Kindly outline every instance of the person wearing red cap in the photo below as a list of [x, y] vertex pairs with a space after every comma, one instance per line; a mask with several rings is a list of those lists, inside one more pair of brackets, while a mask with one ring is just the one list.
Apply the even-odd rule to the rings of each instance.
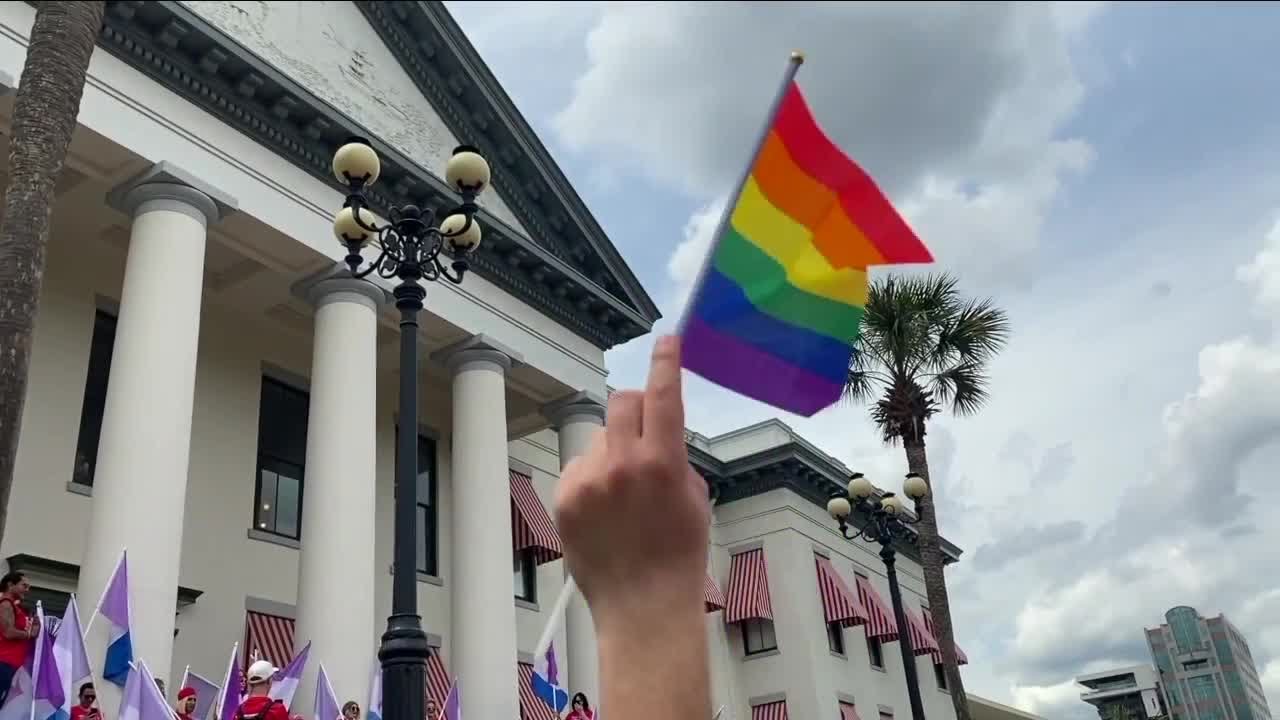
[[181, 689], [177, 696], [177, 703], [176, 708], [178, 720], [195, 720], [193, 714], [197, 706], [197, 692], [193, 687], [187, 686]]

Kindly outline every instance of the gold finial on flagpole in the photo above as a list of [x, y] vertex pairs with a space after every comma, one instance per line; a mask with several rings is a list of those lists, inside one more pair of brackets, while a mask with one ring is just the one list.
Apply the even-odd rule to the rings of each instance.
[[795, 50], [791, 52], [790, 57], [792, 61], [798, 64], [802, 64], [805, 59], [805, 54], [801, 51]]

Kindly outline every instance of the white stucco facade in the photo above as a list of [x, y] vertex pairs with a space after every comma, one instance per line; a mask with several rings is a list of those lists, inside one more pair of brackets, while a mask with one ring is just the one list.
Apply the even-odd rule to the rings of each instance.
[[[448, 151], [461, 140], [459, 112], [433, 106], [354, 3], [237, 2], [115, 5], [91, 64], [77, 132], [56, 204], [8, 522], [0, 555], [46, 593], [79, 593], [82, 616], [90, 615], [121, 549], [129, 551], [138, 652], [172, 687], [187, 666], [209, 678], [221, 677], [231, 643], [245, 641], [248, 611], [296, 620], [294, 643], [313, 642], [313, 658], [325, 663], [340, 700], [367, 702], [368, 671], [390, 607], [399, 330], [383, 284], [355, 283], [333, 269], [344, 250], [332, 239], [331, 220], [344, 199], [338, 187], [299, 164], [309, 137], [323, 149], [340, 121], [367, 134], [387, 156], [439, 176]], [[497, 183], [482, 203], [489, 231], [506, 236], [502, 271], [476, 270], [460, 285], [430, 284], [419, 339], [419, 432], [433, 448], [434, 573], [418, 573], [418, 604], [423, 624], [451, 673], [508, 676], [467, 700], [469, 717], [509, 717], [518, 709], [515, 662], [528, 659], [565, 575], [559, 559], [537, 565], [534, 600], [512, 595], [513, 535], [508, 469], [526, 475], [547, 508], [563, 461], [581, 452], [602, 421], [608, 338], [640, 334], [657, 313], [595, 225], [568, 201], [550, 209]], [[843, 541], [812, 497], [782, 486], [720, 502], [716, 509], [710, 574], [726, 588], [731, 552], [754, 544], [767, 556], [778, 648], [746, 658], [740, 632], [709, 612], [716, 698], [729, 718], [750, 718], [752, 702], [784, 695], [792, 718], [833, 717], [839, 700], [855, 702], [863, 720], [909, 713], [896, 647], [885, 645], [883, 671], [870, 668], [854, 627], [842, 657], [829, 651], [811, 558], [818, 547], [851, 582], [855, 566], [884, 588], [883, 569], [871, 549]], [[260, 527], [263, 385], [269, 380], [309, 399], [295, 534]], [[843, 469], [775, 422], [691, 445], [728, 469], [787, 447], [801, 447], [834, 483]], [[77, 473], [97, 314], [116, 318], [92, 487]], [[593, 639], [584, 607], [575, 603], [555, 645], [568, 650], [568, 685], [594, 691]], [[26, 3], [0, 4], [0, 73], [19, 78], [34, 10]], [[935, 720], [953, 716], [926, 657], [918, 659], [926, 711]], [[217, 110], [284, 87], [260, 121]], [[560, 176], [494, 140], [493, 171], [529, 162], [554, 183]], [[924, 595], [918, 567], [905, 557], [898, 564], [904, 592], [918, 608]], [[223, 80], [233, 92], [203, 106], [181, 92], [202, 82], [210, 98]], [[574, 302], [600, 333], [553, 313], [557, 302]], [[308, 102], [330, 114], [285, 126]], [[91, 659], [98, 662], [106, 636], [99, 625], [90, 635]], [[12, 95], [0, 100], [0, 120], [6, 127]], [[310, 691], [305, 683], [297, 707], [310, 707]], [[149, 71], [157, 52], [175, 54]], [[104, 686], [104, 708], [116, 702]]]

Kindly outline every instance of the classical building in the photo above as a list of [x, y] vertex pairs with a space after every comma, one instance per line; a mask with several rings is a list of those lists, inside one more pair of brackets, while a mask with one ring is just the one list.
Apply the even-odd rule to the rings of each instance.
[[[725, 591], [723, 618], [710, 621], [717, 697], [727, 706], [724, 717], [763, 720], [825, 718], [884, 720], [912, 717], [887, 580], [877, 545], [843, 539], [825, 509], [828, 498], [844, 488], [851, 471], [775, 419], [712, 438], [686, 433], [692, 462], [712, 483], [716, 502], [712, 536], [712, 576]], [[955, 717], [927, 607], [918, 554], [911, 543], [898, 546], [898, 573], [925, 714], [936, 720]], [[948, 561], [959, 559], [960, 549], [943, 540]], [[958, 648], [962, 665], [968, 660]]]
[[1222, 614], [1209, 618], [1202, 617], [1193, 607], [1179, 606], [1166, 611], [1164, 624], [1145, 630], [1146, 639], [1158, 674], [1164, 702], [1174, 720], [1271, 720], [1271, 714], [1249, 646], [1242, 633]]
[[[326, 668], [340, 699], [365, 699], [377, 641], [390, 608], [394, 442], [398, 373], [416, 372], [420, 381], [418, 603], [433, 644], [429, 692], [441, 696], [451, 676], [486, 679], [465, 701], [468, 717], [547, 719], [521, 690], [532, 650], [563, 580], [559, 538], [545, 508], [557, 475], [602, 422], [606, 349], [648, 332], [659, 314], [650, 298], [442, 5], [434, 2], [233, 2], [109, 2], [66, 168], [59, 182], [7, 528], [0, 556], [30, 577], [50, 613], [58, 614], [73, 591], [87, 619], [122, 553], [127, 550], [136, 654], [172, 685], [186, 667], [219, 678], [233, 643], [282, 665], [302, 642]], [[706, 598], [722, 718], [858, 717], [868, 720], [910, 715], [882, 567], [872, 548], [841, 539], [822, 507], [849, 472], [775, 421], [716, 438], [690, 437], [691, 452], [718, 496]], [[456, 144], [476, 144], [493, 165], [493, 188], [480, 199], [484, 240], [465, 283], [430, 285], [419, 337], [425, 359], [417, 369], [398, 367], [398, 323], [383, 282], [355, 281], [335, 267], [344, 250], [333, 238], [332, 219], [344, 198], [329, 169], [332, 152], [352, 134], [370, 138], [384, 162], [373, 200], [447, 210], [452, 198], [439, 174]], [[905, 546], [899, 566], [929, 718], [953, 717], [939, 679], [918, 564]], [[560, 636], [570, 688], [596, 693], [594, 640], [585, 606], [574, 602]], [[19, 78], [35, 10], [28, 3], [0, 3], [0, 75]], [[89, 634], [92, 659], [100, 659], [106, 632], [98, 622]], [[7, 130], [11, 94], [0, 98], [0, 128]], [[310, 673], [297, 697], [303, 710], [311, 704]], [[114, 708], [112, 689], [101, 685], [104, 708]]]
[[1094, 706], [1097, 710], [1100, 720], [1153, 720], [1166, 714], [1156, 670], [1151, 665], [1138, 665], [1086, 674], [1076, 678], [1077, 683], [1088, 689], [1080, 695], [1081, 700]]

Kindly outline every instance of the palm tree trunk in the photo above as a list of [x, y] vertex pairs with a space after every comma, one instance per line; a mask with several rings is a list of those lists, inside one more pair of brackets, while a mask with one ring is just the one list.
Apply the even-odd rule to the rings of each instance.
[[0, 221], [0, 539], [4, 533], [26, 392], [34, 325], [41, 290], [54, 191], [75, 128], [90, 58], [102, 25], [106, 2], [37, 2], [35, 18], [12, 115], [8, 167], [9, 179], [3, 201], [3, 217]]
[[929, 606], [942, 656], [944, 671], [957, 720], [970, 720], [967, 698], [959, 671], [943, 566], [943, 554], [941, 549], [925, 446], [923, 436], [917, 441], [904, 442], [909, 471], [918, 474], [930, 483], [930, 493], [916, 504], [920, 517], [917, 527], [919, 534], [919, 546], [922, 557], [923, 572]]

